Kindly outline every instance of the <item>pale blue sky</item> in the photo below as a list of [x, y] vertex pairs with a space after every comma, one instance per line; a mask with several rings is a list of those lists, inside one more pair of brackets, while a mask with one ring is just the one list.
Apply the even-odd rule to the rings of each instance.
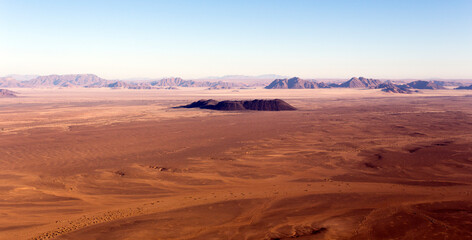
[[472, 78], [472, 1], [399, 0], [357, 1], [299, 1], [295, 0], [277, 1], [130, 1], [98, 1], [0, 0], [0, 75], [13, 74], [44, 74], [93, 73], [106, 78], [115, 78], [180, 76], [186, 78], [194, 78], [232, 74], [255, 75], [270, 73], [308, 78], [347, 78], [353, 76], [361, 76], [381, 78]]

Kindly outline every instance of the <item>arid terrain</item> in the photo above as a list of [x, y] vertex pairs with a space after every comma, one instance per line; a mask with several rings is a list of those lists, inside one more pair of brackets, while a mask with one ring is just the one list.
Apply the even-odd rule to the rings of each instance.
[[[472, 239], [472, 92], [468, 90], [426, 90], [411, 94], [390, 94], [377, 89], [267, 89], [207, 90], [203, 88], [134, 90], [130, 89], [44, 89], [14, 88], [17, 98], [0, 98], [0, 239], [294, 239]], [[231, 100], [273, 99], [282, 99], [299, 110], [278, 112], [246, 111], [218, 111], [206, 109], [172, 108], [203, 99]]]

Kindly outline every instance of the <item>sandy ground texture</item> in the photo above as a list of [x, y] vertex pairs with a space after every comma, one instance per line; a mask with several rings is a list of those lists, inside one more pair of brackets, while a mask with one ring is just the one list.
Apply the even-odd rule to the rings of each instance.
[[[472, 239], [472, 92], [452, 90], [424, 91], [418, 94], [404, 95], [387, 94], [376, 90], [334, 89], [296, 90], [265, 90], [261, 89], [221, 90], [190, 89], [170, 90], [50, 89], [15, 89], [20, 97], [0, 100], [0, 239], [302, 239]], [[220, 100], [232, 99], [281, 98], [300, 110], [285, 112], [222, 112], [198, 109], [175, 109], [171, 107], [209, 98]]]

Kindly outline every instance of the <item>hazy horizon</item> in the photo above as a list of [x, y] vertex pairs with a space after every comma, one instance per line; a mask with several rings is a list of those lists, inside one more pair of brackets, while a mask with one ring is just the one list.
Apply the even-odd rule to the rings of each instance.
[[[250, 75], [233, 75], [211, 76], [195, 78], [183, 78], [179, 76], [146, 77], [109, 78], [105, 78], [99, 75], [92, 73], [71, 73], [57, 74], [53, 73], [51, 74], [40, 75], [38, 74], [9, 74], [0, 76], [0, 78], [6, 78], [10, 77], [18, 81], [27, 81], [41, 76], [62, 75], [95, 75], [104, 79], [108, 80], [112, 80], [130, 82], [141, 82], [165, 79], [170, 78], [181, 78], [185, 80], [216, 81], [237, 81], [260, 80], [264, 80], [286, 79], [296, 77], [301, 77], [297, 76], [286, 76], [274, 74]], [[406, 81], [410, 80], [439, 81], [472, 81], [472, 78], [375, 78], [381, 80]], [[314, 77], [301, 78], [306, 80], [325, 81], [342, 81], [357, 77], [361, 77], [370, 78], [369, 76], [353, 76], [345, 78]]]
[[92, 73], [107, 79], [148, 78], [159, 78], [165, 76], [176, 76], [188, 79], [206, 78], [211, 76], [275, 74], [305, 78], [322, 78], [345, 79], [354, 76], [387, 79], [429, 79], [433, 78], [452, 79], [472, 79], [472, 15], [472, 1], [331, 1], [327, 2], [315, 1], [201, 1], [197, 2], [175, 1], [142, 1], [138, 2], [90, 1], [71, 2], [51, 1], [0, 1], [0, 36], [0, 75], [17, 74], [36, 74], [40, 75], [82, 73]]

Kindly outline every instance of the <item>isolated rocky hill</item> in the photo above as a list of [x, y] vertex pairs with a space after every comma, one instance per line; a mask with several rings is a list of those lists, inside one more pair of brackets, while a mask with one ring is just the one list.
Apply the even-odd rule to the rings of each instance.
[[207, 100], [200, 100], [184, 106], [178, 108], [197, 108], [217, 110], [226, 111], [241, 111], [245, 110], [264, 111], [282, 111], [295, 110], [297, 109], [284, 101], [280, 99], [267, 100], [263, 100], [255, 99], [257, 100], [239, 101], [234, 101], [230, 100], [222, 101], [218, 101], [211, 99]]
[[354, 77], [349, 80], [337, 86], [337, 87], [346, 88], [375, 88], [383, 82], [377, 79], [373, 79], [361, 77], [357, 78], [358, 77]]
[[5, 97], [17, 97], [16, 92], [11, 91], [6, 89], [0, 89], [0, 97], [4, 98]]
[[434, 90], [439, 89], [444, 89], [446, 88], [439, 84], [437, 84], [441, 82], [439, 81], [427, 81], [417, 80], [419, 81], [414, 81], [407, 84], [408, 87], [416, 89], [430, 89]]
[[414, 92], [407, 87], [408, 86], [402, 85], [397, 85], [391, 82], [391, 81], [387, 81], [383, 83], [382, 83], [375, 88], [378, 88], [385, 92], [390, 93], [395, 93], [410, 94]]
[[322, 82], [319, 83], [317, 82], [306, 80], [301, 79], [297, 77], [292, 77], [294, 78], [286, 79], [277, 79], [275, 80], [267, 86], [264, 88], [269, 89], [306, 89], [325, 88], [330, 87], [326, 84]]

